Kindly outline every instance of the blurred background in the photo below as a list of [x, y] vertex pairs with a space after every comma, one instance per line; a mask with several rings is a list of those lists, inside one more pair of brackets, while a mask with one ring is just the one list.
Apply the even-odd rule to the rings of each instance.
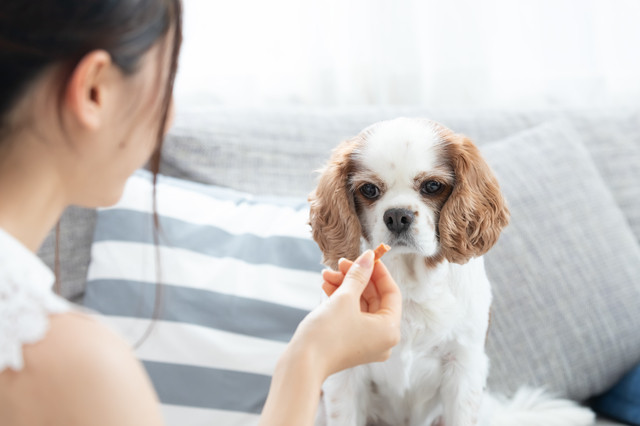
[[446, 108], [527, 108], [636, 106], [640, 100], [640, 0], [235, 0], [185, 0], [185, 39], [176, 89], [177, 104], [199, 100], [227, 105], [250, 106], [281, 105], [330, 106], [375, 105], [404, 105]]

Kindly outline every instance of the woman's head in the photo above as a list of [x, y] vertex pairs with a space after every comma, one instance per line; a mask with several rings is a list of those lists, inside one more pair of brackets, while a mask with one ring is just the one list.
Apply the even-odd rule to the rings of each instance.
[[152, 168], [157, 167], [161, 139], [166, 131], [171, 112], [171, 97], [181, 39], [181, 0], [1, 0], [0, 6], [0, 164], [13, 153], [29, 149], [34, 159], [39, 155], [47, 157], [59, 173], [70, 203], [91, 206], [106, 205], [116, 201], [129, 174], [146, 162], [153, 153]]

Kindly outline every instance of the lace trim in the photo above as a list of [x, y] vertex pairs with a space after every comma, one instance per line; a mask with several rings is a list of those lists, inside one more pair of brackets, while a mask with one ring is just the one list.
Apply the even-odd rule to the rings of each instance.
[[14, 239], [0, 229], [0, 372], [7, 368], [20, 371], [24, 366], [23, 351], [23, 345], [37, 342], [45, 336], [49, 328], [49, 315], [70, 310], [70, 304], [65, 300], [55, 295], [51, 290], [53, 279], [53, 274], [40, 259]]
[[0, 371], [9, 368], [20, 371], [24, 366], [22, 346], [26, 344], [34, 343], [44, 338], [49, 328], [49, 314], [58, 313], [69, 310], [69, 304], [49, 291], [35, 291], [38, 287], [30, 286], [24, 282], [17, 284], [13, 281], [9, 281], [2, 277], [3, 282], [0, 287]]

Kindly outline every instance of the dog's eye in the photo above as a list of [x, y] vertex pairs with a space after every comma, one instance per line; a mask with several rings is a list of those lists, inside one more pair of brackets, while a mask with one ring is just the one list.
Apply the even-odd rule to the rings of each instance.
[[422, 184], [421, 191], [424, 195], [433, 195], [438, 193], [442, 190], [443, 186], [444, 185], [437, 181], [429, 180]]
[[359, 190], [364, 197], [370, 199], [375, 199], [380, 195], [380, 191], [378, 187], [376, 185], [369, 183], [365, 183], [367, 184], [362, 185]]

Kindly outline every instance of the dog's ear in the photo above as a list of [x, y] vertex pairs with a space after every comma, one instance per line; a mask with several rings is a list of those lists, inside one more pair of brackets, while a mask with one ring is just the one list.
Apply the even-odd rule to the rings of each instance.
[[353, 260], [359, 255], [360, 250], [361, 226], [356, 212], [352, 190], [350, 186], [349, 178], [354, 168], [353, 152], [360, 142], [361, 138], [354, 138], [343, 142], [334, 150], [329, 162], [321, 172], [317, 187], [309, 196], [310, 208], [310, 222], [313, 237], [323, 252], [323, 263], [336, 270], [341, 257]]
[[509, 212], [495, 176], [475, 145], [466, 137], [456, 134], [451, 134], [446, 139], [444, 149], [454, 171], [454, 188], [441, 210], [438, 224], [441, 249], [447, 260], [454, 263], [464, 264], [470, 259], [484, 254], [496, 243], [503, 228], [509, 223]]

